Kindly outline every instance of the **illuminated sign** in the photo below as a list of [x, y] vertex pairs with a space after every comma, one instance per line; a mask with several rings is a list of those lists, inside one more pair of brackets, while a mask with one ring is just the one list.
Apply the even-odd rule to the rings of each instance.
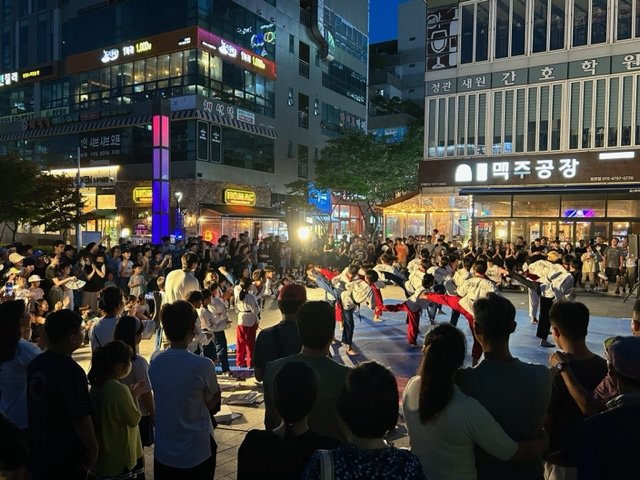
[[[94, 186], [114, 186], [117, 181], [117, 173], [119, 169], [119, 166], [108, 166], [103, 167], [88, 167], [80, 169], [80, 181], [82, 185], [86, 187]], [[62, 176], [75, 178], [78, 172], [78, 170], [74, 168], [68, 169], [55, 169], [48, 172], [54, 175], [62, 175]]]
[[55, 71], [53, 63], [41, 67], [1, 74], [0, 72], [0, 88], [23, 82], [36, 81], [42, 77], [50, 77], [54, 75]]
[[198, 28], [199, 47], [200, 46], [205, 48], [215, 55], [230, 61], [245, 68], [256, 72], [271, 78], [276, 78], [276, 70], [275, 63], [269, 60], [265, 59], [248, 49], [243, 48], [201, 28]]
[[133, 202], [137, 204], [152, 204], [152, 187], [135, 187], [132, 192]]
[[122, 57], [126, 57], [138, 54], [147, 53], [152, 50], [152, 43], [148, 41], [143, 41], [133, 44], [129, 44], [125, 45], [120, 48], [113, 48], [102, 51], [101, 60], [102, 63], [110, 63], [118, 60], [122, 53]]
[[10, 72], [12, 73], [0, 74], [0, 87], [7, 86], [11, 85], [13, 83], [17, 83], [18, 81], [18, 72]]
[[255, 192], [251, 191], [240, 190], [232, 189], [225, 189], [224, 192], [224, 203], [230, 205], [255, 206], [256, 202], [256, 196]]

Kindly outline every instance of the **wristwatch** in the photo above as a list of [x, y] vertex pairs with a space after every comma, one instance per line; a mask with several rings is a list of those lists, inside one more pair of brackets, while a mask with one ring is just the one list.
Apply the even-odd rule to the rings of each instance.
[[568, 362], [560, 362], [555, 365], [555, 369], [559, 372], [561, 372], [564, 370], [569, 366]]

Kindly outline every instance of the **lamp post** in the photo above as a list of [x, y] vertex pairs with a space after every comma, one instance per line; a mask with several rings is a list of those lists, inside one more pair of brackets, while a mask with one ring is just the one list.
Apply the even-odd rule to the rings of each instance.
[[182, 201], [183, 195], [181, 191], [176, 191], [174, 194], [177, 203], [176, 212], [176, 222], [175, 235], [177, 239], [182, 239], [183, 235], [183, 228], [182, 215], [180, 207], [180, 202]]

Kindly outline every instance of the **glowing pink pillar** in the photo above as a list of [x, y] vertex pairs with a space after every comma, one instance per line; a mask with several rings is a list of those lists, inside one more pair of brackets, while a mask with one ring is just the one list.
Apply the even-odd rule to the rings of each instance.
[[170, 234], [170, 216], [169, 212], [170, 206], [170, 106], [167, 101], [158, 100], [153, 102], [152, 131], [153, 142], [152, 147], [152, 243], [157, 244], [162, 243], [162, 237]]

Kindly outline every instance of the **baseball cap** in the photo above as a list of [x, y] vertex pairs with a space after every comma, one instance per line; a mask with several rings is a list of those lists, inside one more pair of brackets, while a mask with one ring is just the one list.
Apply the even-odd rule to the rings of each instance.
[[42, 280], [42, 278], [38, 275], [31, 275], [28, 279], [28, 283], [41, 282]]
[[640, 337], [628, 336], [617, 336], [605, 340], [604, 345], [606, 353], [610, 363], [621, 376], [634, 380], [640, 380]]
[[303, 302], [307, 302], [306, 289], [304, 286], [296, 284], [291, 284], [283, 287], [279, 293], [278, 300], [287, 300]]
[[9, 261], [14, 264], [16, 264], [24, 260], [26, 258], [25, 257], [17, 253], [11, 253], [9, 256]]

